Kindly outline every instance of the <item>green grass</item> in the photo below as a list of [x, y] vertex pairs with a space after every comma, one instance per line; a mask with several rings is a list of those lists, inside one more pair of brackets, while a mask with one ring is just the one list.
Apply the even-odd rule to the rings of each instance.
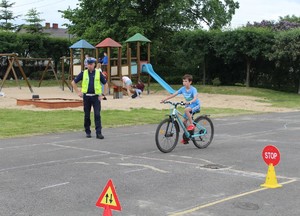
[[[1, 109], [0, 112], [1, 125], [0, 130], [0, 138], [34, 135], [40, 134], [53, 133], [72, 131], [83, 131], [83, 111], [56, 111], [35, 111], [25, 110], [5, 109]], [[123, 126], [151, 124], [157, 124], [169, 114], [169, 110], [143, 109], [132, 109], [128, 111], [120, 110], [105, 110], [101, 112], [103, 128], [111, 128]], [[247, 114], [254, 113], [249, 111], [230, 109], [203, 109], [203, 113], [214, 115], [222, 115]], [[92, 128], [94, 127], [93, 118], [93, 113], [91, 113], [92, 124]]]
[[[37, 134], [54, 133], [72, 131], [83, 131], [83, 111], [64, 111], [60, 110], [48, 111], [34, 111], [26, 110], [0, 109], [0, 138], [34, 135]], [[254, 96], [259, 98], [258, 100], [266, 101], [275, 107], [280, 107], [300, 109], [300, 95], [296, 94], [276, 91], [266, 89], [226, 86], [217, 87], [206, 85], [196, 85], [201, 99], [201, 93], [235, 95]], [[101, 111], [103, 128], [111, 128], [123, 126], [150, 124], [158, 124], [169, 112], [169, 110], [146, 109], [132, 109], [128, 111], [118, 110], [105, 110]], [[254, 112], [244, 110], [234, 109], [205, 108], [205, 104], [200, 112], [203, 114], [209, 114], [212, 118], [216, 117], [237, 115], [246, 114], [253, 114]], [[151, 83], [150, 89], [152, 95], [156, 92], [163, 91], [163, 89], [158, 83]], [[51, 82], [45, 81], [44, 86], [57, 86], [56, 82]], [[16, 86], [15, 81], [6, 82], [12, 86]], [[37, 86], [38, 82], [31, 82], [32, 86]], [[25, 82], [21, 80], [21, 86], [26, 86]], [[176, 89], [182, 86], [178, 85], [172, 87]], [[93, 116], [91, 116], [92, 121], [93, 123]], [[92, 129], [94, 126], [92, 122]]]
[[269, 103], [273, 106], [276, 107], [282, 107], [289, 108], [300, 109], [300, 95], [295, 93], [290, 93], [277, 91], [268, 89], [256, 88], [239, 87], [229, 86], [220, 87], [204, 86], [199, 86], [197, 91], [201, 92], [213, 94], [220, 94], [235, 95], [252, 96], [260, 98], [260, 99]]

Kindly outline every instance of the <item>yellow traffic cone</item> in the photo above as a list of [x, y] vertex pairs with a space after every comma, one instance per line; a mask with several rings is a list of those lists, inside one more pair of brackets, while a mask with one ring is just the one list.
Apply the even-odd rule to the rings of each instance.
[[279, 184], [278, 184], [276, 176], [275, 169], [272, 163], [269, 164], [268, 172], [267, 174], [265, 183], [261, 185], [262, 187], [271, 188], [278, 188], [283, 186]]

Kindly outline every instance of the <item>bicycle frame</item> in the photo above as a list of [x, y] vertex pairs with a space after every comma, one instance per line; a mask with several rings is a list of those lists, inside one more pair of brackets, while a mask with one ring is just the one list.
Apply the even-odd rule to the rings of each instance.
[[203, 136], [206, 134], [206, 128], [205, 128], [193, 121], [193, 124], [199, 129], [199, 133], [201, 130], [201, 133], [193, 134], [191, 135], [189, 131], [188, 131], [181, 118], [184, 118], [182, 113], [181, 112], [177, 110], [176, 106], [173, 105], [173, 109], [172, 107], [171, 111], [170, 115], [169, 115], [172, 120], [173, 125], [174, 125], [174, 121], [178, 120], [177, 121], [182, 129], [183, 129], [184, 133], [187, 138], [193, 138]]
[[210, 118], [206, 115], [200, 115], [194, 118], [194, 113], [192, 114], [193, 124], [195, 126], [195, 130], [189, 132], [184, 123], [183, 116], [184, 116], [177, 108], [178, 105], [184, 106], [187, 103], [181, 102], [162, 101], [166, 104], [171, 104], [170, 112], [167, 118], [163, 119], [159, 124], [156, 130], [155, 135], [155, 139], [156, 145], [160, 151], [164, 153], [168, 153], [172, 151], [175, 147], [177, 145], [180, 133], [180, 126], [183, 131], [183, 137], [182, 144], [188, 144], [188, 140], [191, 140], [196, 147], [200, 149], [206, 148], [211, 142], [213, 138], [214, 133], [214, 129], [213, 124]]

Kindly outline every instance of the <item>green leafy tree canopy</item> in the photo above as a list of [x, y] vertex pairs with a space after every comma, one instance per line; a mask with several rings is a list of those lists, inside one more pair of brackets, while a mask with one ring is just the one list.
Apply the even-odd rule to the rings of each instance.
[[42, 33], [43, 28], [41, 24], [40, 23], [45, 20], [40, 18], [41, 13], [39, 12], [34, 8], [32, 9], [30, 9], [26, 15], [25, 14], [26, 18], [25, 21], [28, 23], [23, 26], [27, 31], [29, 33], [34, 33], [32, 34], [38, 33]]
[[68, 9], [64, 11], [60, 11], [65, 19], [67, 19], [72, 23], [67, 25], [68, 28], [72, 34], [76, 34], [79, 37], [91, 40], [93, 42], [97, 42], [106, 37], [111, 37], [115, 40], [120, 41], [126, 40], [129, 37], [138, 32], [145, 35], [152, 40], [161, 40], [165, 39], [174, 32], [184, 29], [190, 29], [201, 28], [204, 22], [211, 28], [220, 28], [230, 23], [232, 16], [240, 5], [233, 0], [227, 0], [223, 1], [219, 0], [98, 0], [94, 1], [84, 0], [79, 0], [78, 8], [74, 9]]
[[0, 29], [5, 30], [14, 30], [15, 28], [14, 24], [11, 22], [9, 21], [11, 21], [18, 17], [19, 16], [14, 16], [13, 13], [9, 8], [12, 8], [15, 3], [9, 3], [9, 1], [7, 0], [2, 0], [2, 2], [0, 4], [0, 8], [4, 8], [0, 10], [0, 20], [3, 20], [3, 22], [0, 22]]

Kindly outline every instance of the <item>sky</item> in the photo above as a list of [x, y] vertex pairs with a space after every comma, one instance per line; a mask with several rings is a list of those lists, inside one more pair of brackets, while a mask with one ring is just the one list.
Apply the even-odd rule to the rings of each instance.
[[[248, 21], [251, 23], [256, 22], [260, 22], [263, 20], [272, 20], [277, 21], [281, 15], [281, 17], [288, 15], [294, 15], [300, 18], [300, 0], [236, 0], [240, 3], [240, 8], [236, 12], [231, 22], [231, 28], [242, 27], [240, 26], [246, 25]], [[58, 23], [61, 28], [63, 23], [69, 23], [68, 20], [61, 18], [61, 13], [58, 12], [58, 10], [65, 10], [69, 7], [72, 9], [77, 8], [78, 0], [13, 0], [9, 0], [9, 4], [15, 2], [15, 4], [11, 10], [13, 11], [14, 15], [23, 15], [15, 20], [13, 24], [24, 24], [25, 15], [30, 9], [35, 8], [40, 13], [40, 18], [46, 20], [41, 24], [45, 24], [47, 22], [51, 24]]]
[[36, 8], [35, 9], [40, 13], [40, 18], [46, 20], [42, 22], [43, 26], [47, 22], [51, 24], [55, 23], [59, 24], [59, 28], [66, 28], [63, 26], [61, 26], [65, 23], [69, 23], [69, 21], [64, 19], [61, 16], [63, 15], [57, 10], [66, 10], [70, 7], [71, 9], [75, 9], [77, 6], [78, 1], [76, 0], [22, 0], [8, 0], [10, 4], [11, 3], [15, 3], [12, 8], [9, 9], [12, 11], [14, 16], [20, 15], [20, 17], [19, 17], [13, 21], [13, 23], [18, 25], [26, 23], [27, 22], [23, 19], [26, 19], [26, 15], [30, 9]]
[[278, 21], [279, 17], [283, 17], [287, 15], [294, 15], [300, 18], [300, 0], [236, 0], [240, 3], [240, 8], [236, 12], [231, 22], [231, 27], [235, 28], [240, 27], [247, 24], [248, 20], [251, 23], [256, 22], [260, 22], [263, 20], [271, 20]]

